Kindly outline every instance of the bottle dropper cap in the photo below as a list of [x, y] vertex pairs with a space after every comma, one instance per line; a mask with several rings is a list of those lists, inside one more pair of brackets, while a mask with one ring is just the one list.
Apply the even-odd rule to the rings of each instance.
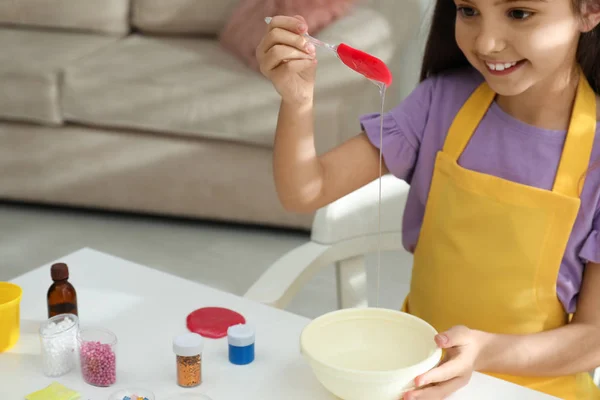
[[51, 276], [53, 281], [58, 281], [65, 280], [69, 278], [69, 273], [68, 266], [64, 263], [56, 263], [51, 266]]

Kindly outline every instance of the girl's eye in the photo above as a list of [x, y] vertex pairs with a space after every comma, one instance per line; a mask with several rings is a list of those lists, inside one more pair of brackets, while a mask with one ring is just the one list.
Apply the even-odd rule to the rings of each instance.
[[470, 7], [466, 7], [461, 6], [457, 7], [457, 11], [461, 16], [469, 18], [469, 17], [473, 17], [477, 15], [477, 11], [474, 9]]
[[509, 17], [518, 20], [524, 20], [529, 18], [534, 14], [531, 12], [523, 10], [520, 10], [516, 9], [518, 10], [513, 10], [509, 11]]

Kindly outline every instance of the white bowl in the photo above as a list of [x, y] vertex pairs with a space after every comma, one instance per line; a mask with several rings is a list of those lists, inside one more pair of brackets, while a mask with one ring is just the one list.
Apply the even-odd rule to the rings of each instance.
[[442, 356], [442, 350], [438, 348], [434, 341], [436, 330], [423, 320], [403, 312], [378, 308], [362, 308], [334, 311], [315, 319], [305, 327], [301, 335], [300, 344], [302, 353], [307, 360], [319, 382], [329, 391], [343, 400], [399, 400], [406, 391], [414, 388], [414, 378], [438, 365]]

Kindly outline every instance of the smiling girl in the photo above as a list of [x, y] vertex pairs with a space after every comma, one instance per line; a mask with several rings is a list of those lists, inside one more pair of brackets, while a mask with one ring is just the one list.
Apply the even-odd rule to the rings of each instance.
[[600, 159], [598, 112], [600, 85], [600, 0], [437, 0], [419, 86], [400, 104], [384, 115], [383, 145], [380, 141], [378, 113], [360, 117], [362, 133], [319, 157], [314, 146], [313, 98], [316, 61], [314, 49], [302, 36], [307, 27], [302, 17], [275, 16], [256, 52], [262, 70], [282, 97], [274, 148], [274, 176], [280, 200], [289, 211], [313, 212], [379, 177], [379, 147], [383, 150], [384, 173], [391, 173], [410, 184], [403, 224], [403, 244], [414, 256], [411, 287], [402, 309], [427, 321], [440, 332], [435, 342], [446, 351], [444, 363], [416, 379], [417, 389], [405, 394], [406, 399], [442, 399], [467, 384], [473, 371], [480, 371], [564, 399], [600, 399], [600, 393], [587, 372], [600, 365], [600, 169], [593, 164]]

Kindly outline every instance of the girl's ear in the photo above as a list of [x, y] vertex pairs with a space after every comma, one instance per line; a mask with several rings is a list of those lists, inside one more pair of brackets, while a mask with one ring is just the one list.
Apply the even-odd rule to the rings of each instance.
[[583, 20], [582, 31], [585, 32], [589, 32], [596, 28], [600, 22], [600, 1], [595, 1], [593, 0], [585, 2], [582, 11], [582, 16]]

